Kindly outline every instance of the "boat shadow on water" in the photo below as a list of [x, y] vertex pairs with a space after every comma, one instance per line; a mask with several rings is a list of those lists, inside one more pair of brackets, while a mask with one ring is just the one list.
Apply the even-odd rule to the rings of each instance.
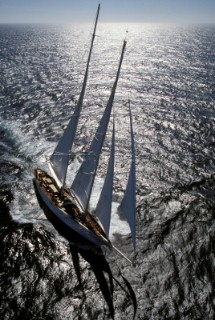
[[81, 269], [80, 260], [80, 256], [89, 263], [99, 285], [104, 298], [108, 306], [111, 317], [114, 318], [115, 309], [114, 306], [114, 283], [116, 283], [126, 295], [128, 300], [130, 300], [133, 305], [134, 311], [133, 319], [135, 318], [137, 307], [137, 303], [136, 296], [128, 280], [122, 275], [119, 270], [119, 275], [123, 282], [121, 284], [120, 280], [113, 276], [110, 266], [105, 257], [102, 251], [102, 249], [98, 248], [91, 248], [87, 247], [81, 248], [76, 245], [70, 244], [70, 249], [73, 261], [74, 268], [79, 282], [82, 287]]
[[37, 194], [38, 201], [46, 216], [58, 232], [62, 236], [69, 241], [69, 246], [73, 262], [75, 272], [79, 283], [80, 289], [84, 290], [84, 285], [82, 285], [82, 269], [80, 261], [80, 256], [89, 264], [93, 272], [98, 283], [103, 296], [107, 304], [109, 310], [110, 316], [114, 319], [115, 310], [113, 297], [114, 293], [114, 283], [119, 286], [133, 306], [134, 312], [134, 319], [136, 314], [137, 308], [137, 302], [135, 293], [132, 288], [129, 282], [122, 274], [120, 270], [118, 270], [119, 277], [115, 277], [112, 272], [109, 264], [101, 248], [94, 245], [88, 241], [83, 237], [64, 224], [61, 220], [54, 217], [49, 209], [44, 203], [41, 199], [38, 193]]
[[[87, 250], [85, 249], [79, 248], [75, 245], [70, 245], [70, 248], [73, 261], [74, 267], [80, 286], [83, 288], [82, 283], [80, 259], [80, 255], [89, 263], [94, 273], [99, 285], [104, 298], [108, 306], [111, 317], [114, 318], [114, 314], [113, 293], [114, 289], [113, 276], [109, 265], [103, 254], [101, 249], [97, 253], [91, 250]], [[107, 275], [107, 278], [104, 276]]]

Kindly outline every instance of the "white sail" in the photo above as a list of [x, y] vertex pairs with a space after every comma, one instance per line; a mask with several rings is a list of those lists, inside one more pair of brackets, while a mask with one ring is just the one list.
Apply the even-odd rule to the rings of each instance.
[[72, 190], [78, 198], [84, 210], [87, 209], [91, 193], [96, 172], [101, 151], [106, 133], [109, 121], [113, 103], [116, 89], [120, 72], [121, 66], [126, 45], [126, 41], [124, 41], [121, 55], [118, 69], [115, 81], [112, 90], [111, 94], [103, 115], [100, 121], [99, 126], [93, 139], [87, 155], [86, 156], [85, 160], [82, 164], [75, 178], [71, 187]]
[[126, 189], [124, 195], [123, 199], [120, 206], [129, 224], [131, 232], [134, 250], [136, 249], [136, 187], [135, 189], [136, 183], [135, 162], [135, 153], [134, 138], [131, 113], [130, 104], [130, 100], [129, 102], [129, 108], [130, 122], [131, 144], [132, 154], [132, 158], [129, 175]]
[[67, 172], [67, 168], [69, 163], [70, 154], [74, 139], [83, 103], [84, 96], [87, 83], [89, 66], [90, 62], [93, 45], [95, 37], [96, 30], [97, 24], [100, 8], [100, 3], [98, 6], [93, 35], [92, 35], [90, 51], [89, 52], [87, 64], [83, 83], [82, 88], [78, 102], [76, 106], [73, 114], [59, 142], [50, 158], [50, 164], [55, 174], [62, 184], [64, 186], [65, 181]]
[[112, 199], [113, 187], [114, 169], [115, 147], [115, 129], [114, 118], [113, 120], [113, 124], [112, 141], [110, 158], [109, 159], [107, 172], [104, 184], [102, 190], [95, 212], [96, 215], [99, 219], [103, 227], [106, 234], [109, 235], [110, 223], [111, 217]]
[[75, 108], [75, 110], [63, 134], [63, 135], [50, 158], [50, 163], [58, 179], [61, 183], [63, 185], [66, 176], [68, 164], [69, 162], [70, 153], [73, 143], [80, 114], [81, 108], [82, 108], [82, 104], [77, 104]]

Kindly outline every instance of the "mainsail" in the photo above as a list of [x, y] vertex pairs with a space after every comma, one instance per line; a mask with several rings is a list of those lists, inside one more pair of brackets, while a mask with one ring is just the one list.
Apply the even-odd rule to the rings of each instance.
[[134, 138], [132, 121], [130, 103], [130, 99], [129, 102], [129, 108], [130, 124], [131, 144], [132, 154], [132, 158], [129, 175], [126, 189], [124, 195], [123, 199], [120, 206], [129, 224], [131, 232], [133, 243], [134, 251], [136, 248], [136, 192], [135, 188], [136, 184], [135, 161], [135, 153]]
[[78, 102], [76, 106], [73, 114], [62, 136], [53, 153], [50, 158], [49, 165], [51, 170], [54, 174], [57, 181], [59, 181], [64, 187], [69, 161], [69, 157], [70, 153], [73, 143], [82, 107], [83, 103], [84, 96], [87, 83], [89, 67], [91, 56], [94, 41], [95, 37], [97, 24], [100, 8], [100, 3], [98, 6], [95, 23], [94, 27], [94, 31], [92, 36], [90, 49], [88, 57], [86, 69], [83, 83], [82, 88]]
[[116, 89], [119, 77], [122, 62], [126, 45], [126, 41], [124, 41], [118, 69], [115, 81], [112, 89], [111, 94], [103, 115], [100, 121], [99, 126], [93, 139], [87, 155], [86, 156], [85, 160], [82, 164], [75, 178], [71, 187], [72, 190], [82, 205], [84, 211], [87, 209], [92, 189], [94, 181], [99, 159], [107, 129], [113, 104]]
[[108, 167], [104, 184], [101, 193], [95, 212], [96, 215], [99, 219], [103, 227], [106, 234], [109, 235], [110, 223], [111, 216], [112, 202], [113, 187], [114, 169], [115, 147], [115, 129], [114, 116], [113, 118], [113, 124], [112, 139], [111, 152], [108, 164]]

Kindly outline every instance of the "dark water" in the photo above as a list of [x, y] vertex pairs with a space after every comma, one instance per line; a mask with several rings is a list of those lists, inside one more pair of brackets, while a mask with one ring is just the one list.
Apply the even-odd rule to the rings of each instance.
[[[132, 319], [136, 314], [136, 319], [215, 319], [215, 282], [214, 278], [215, 258], [215, 151], [215, 25], [188, 26], [134, 25], [106, 25], [99, 26], [93, 54], [82, 120], [79, 126], [74, 153], [79, 154], [88, 146], [109, 94], [114, 77], [125, 32], [129, 28], [127, 49], [115, 102], [118, 141], [117, 148], [116, 182], [114, 200], [118, 202], [125, 187], [130, 157], [129, 152], [128, 125], [126, 101], [131, 98], [135, 133], [137, 164], [137, 216], [138, 246], [136, 254], [132, 254], [131, 237], [118, 217], [113, 218], [112, 241], [135, 262], [132, 266], [115, 253], [97, 254], [66, 243], [47, 220], [38, 205], [32, 185], [32, 170], [36, 165], [45, 166], [44, 155], [51, 153], [72, 111], [79, 94], [89, 45], [89, 36], [92, 25], [76, 25], [68, 27], [21, 25], [0, 25], [0, 219], [0, 319]], [[99, 172], [100, 178], [105, 170], [106, 152], [101, 160]], [[106, 140], [105, 151], [109, 150], [110, 139]]]

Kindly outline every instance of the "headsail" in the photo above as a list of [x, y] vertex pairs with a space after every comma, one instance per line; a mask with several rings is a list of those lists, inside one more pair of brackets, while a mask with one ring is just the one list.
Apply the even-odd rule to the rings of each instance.
[[95, 212], [96, 215], [99, 219], [103, 227], [105, 232], [108, 236], [109, 232], [111, 215], [112, 201], [113, 186], [114, 170], [115, 146], [115, 130], [114, 117], [113, 119], [113, 124], [112, 139], [111, 152], [108, 164], [108, 167], [104, 184], [102, 190]]
[[129, 105], [130, 125], [131, 140], [132, 158], [131, 165], [128, 180], [127, 186], [125, 191], [123, 199], [120, 206], [129, 224], [131, 232], [133, 243], [134, 251], [136, 248], [136, 187], [135, 189], [136, 183], [135, 162], [135, 154], [134, 137], [133, 130], [131, 113], [130, 104], [130, 99], [129, 101]]
[[126, 41], [124, 41], [121, 55], [118, 69], [115, 81], [112, 90], [111, 94], [103, 115], [100, 121], [100, 123], [96, 133], [93, 139], [87, 155], [85, 160], [82, 164], [71, 187], [72, 190], [78, 198], [84, 210], [87, 209], [91, 193], [96, 172], [101, 151], [106, 133], [109, 121], [113, 103], [116, 89], [120, 72], [122, 62], [126, 45]]
[[93, 45], [95, 37], [97, 24], [100, 8], [100, 3], [98, 6], [93, 35], [92, 36], [90, 49], [88, 57], [86, 69], [83, 83], [82, 88], [78, 102], [76, 106], [73, 114], [63, 134], [50, 159], [50, 164], [58, 180], [64, 187], [67, 172], [67, 168], [69, 163], [69, 156], [73, 143], [81, 110], [82, 108], [85, 91], [87, 83], [89, 66], [90, 62]]

